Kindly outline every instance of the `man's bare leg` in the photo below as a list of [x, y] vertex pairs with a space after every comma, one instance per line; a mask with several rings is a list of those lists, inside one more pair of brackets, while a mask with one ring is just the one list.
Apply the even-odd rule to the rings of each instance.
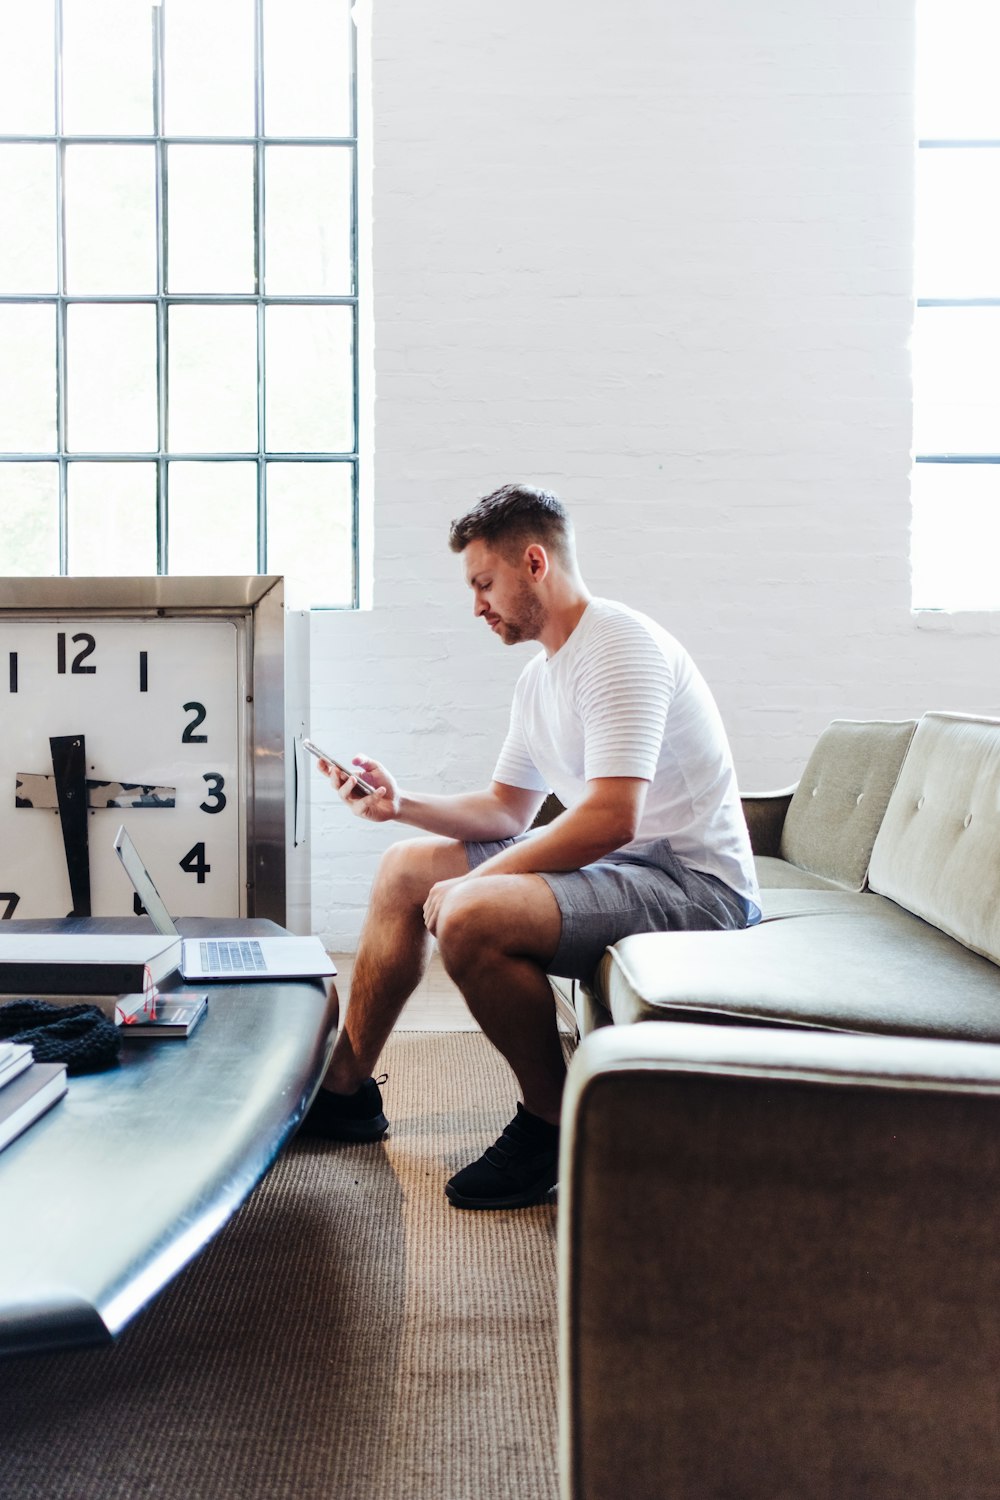
[[354, 1093], [371, 1073], [404, 1004], [420, 982], [427, 964], [431, 942], [421, 912], [432, 884], [468, 873], [468, 860], [463, 844], [441, 838], [423, 838], [394, 844], [384, 853], [374, 884], [353, 972], [345, 1022], [336, 1042], [322, 1088], [343, 1094]]
[[438, 921], [437, 934], [443, 963], [485, 1034], [507, 1060], [519, 1081], [526, 1110], [541, 1119], [558, 1125], [566, 1069], [557, 1029], [555, 1005], [544, 967], [555, 954], [561, 934], [561, 914], [550, 887], [539, 875], [489, 875], [460, 885], [447, 897]]
[[484, 876], [458, 884], [445, 895], [436, 916], [436, 933], [444, 963], [486, 1035], [508, 1061], [522, 1089], [523, 1102], [498, 1139], [479, 1158], [453, 1175], [445, 1185], [446, 1196], [456, 1208], [493, 1210], [523, 1207], [543, 1201], [557, 1182], [559, 1158], [559, 1111], [566, 1070], [558, 1035], [554, 1002], [544, 969], [556, 952], [561, 932], [561, 915], [547, 882], [533, 875]]

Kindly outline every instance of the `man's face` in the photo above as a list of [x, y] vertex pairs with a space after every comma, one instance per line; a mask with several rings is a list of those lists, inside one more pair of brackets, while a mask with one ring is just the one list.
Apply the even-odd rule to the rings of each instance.
[[473, 591], [475, 616], [482, 618], [506, 645], [539, 638], [547, 616], [531, 580], [525, 561], [513, 563], [481, 541], [473, 540], [464, 550], [466, 578]]

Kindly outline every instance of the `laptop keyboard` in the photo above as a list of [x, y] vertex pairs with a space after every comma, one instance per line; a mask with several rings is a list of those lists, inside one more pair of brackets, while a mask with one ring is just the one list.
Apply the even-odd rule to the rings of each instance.
[[252, 940], [206, 940], [199, 943], [202, 968], [207, 971], [231, 973], [267, 972], [267, 967], [259, 942]]

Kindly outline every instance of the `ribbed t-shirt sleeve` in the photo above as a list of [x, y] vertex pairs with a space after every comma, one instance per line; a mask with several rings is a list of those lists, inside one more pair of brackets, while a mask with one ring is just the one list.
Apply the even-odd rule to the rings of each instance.
[[549, 787], [532, 760], [523, 732], [521, 717], [521, 705], [524, 689], [524, 675], [515, 686], [507, 735], [497, 760], [493, 775], [494, 780], [503, 784], [531, 790], [548, 792]]
[[666, 720], [675, 686], [673, 672], [661, 646], [640, 621], [625, 615], [602, 620], [581, 662], [577, 686], [577, 705], [585, 730], [585, 779], [620, 776], [654, 780], [660, 756]]

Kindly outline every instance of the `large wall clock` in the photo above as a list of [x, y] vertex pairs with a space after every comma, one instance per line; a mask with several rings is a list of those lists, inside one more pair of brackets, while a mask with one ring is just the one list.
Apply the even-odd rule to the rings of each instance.
[[126, 825], [174, 915], [265, 915], [285, 923], [290, 853], [296, 844], [294, 764], [286, 701], [283, 590], [280, 577], [0, 579], [0, 918], [129, 913], [135, 900], [111, 847], [119, 823]]

